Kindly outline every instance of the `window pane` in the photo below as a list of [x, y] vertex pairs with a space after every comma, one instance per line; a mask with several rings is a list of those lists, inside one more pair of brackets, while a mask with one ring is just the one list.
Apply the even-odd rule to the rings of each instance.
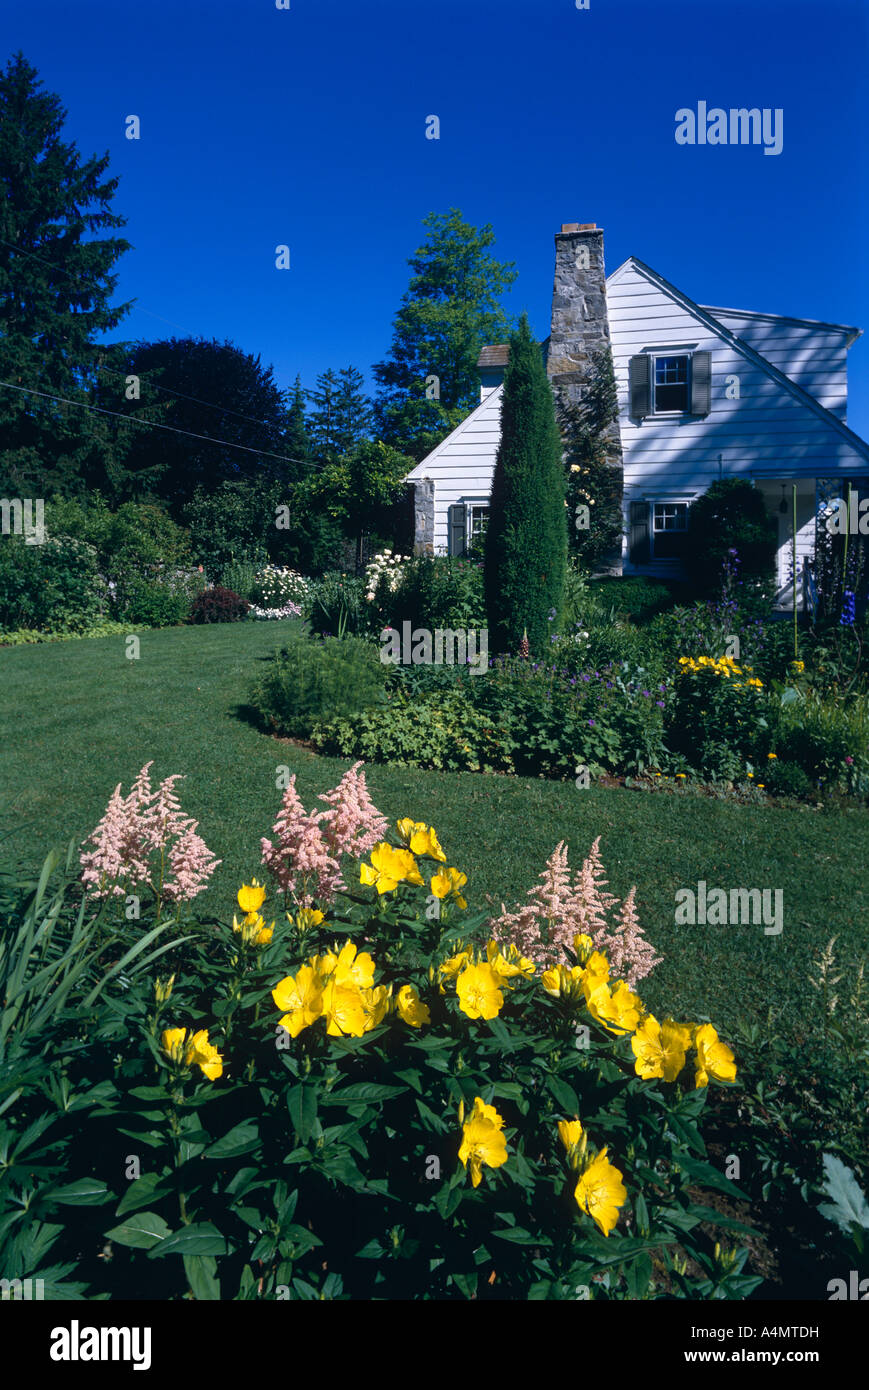
[[675, 410], [683, 411], [688, 409], [688, 356], [661, 356], [655, 359], [655, 412]]

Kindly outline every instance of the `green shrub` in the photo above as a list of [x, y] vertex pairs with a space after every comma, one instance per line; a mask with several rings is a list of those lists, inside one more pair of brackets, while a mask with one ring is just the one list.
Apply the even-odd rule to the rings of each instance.
[[317, 721], [351, 717], [384, 700], [385, 671], [375, 647], [363, 639], [349, 638], [296, 639], [274, 654], [264, 674], [251, 691], [251, 702], [264, 722], [275, 732], [292, 737], [308, 737]]
[[191, 613], [191, 598], [182, 591], [174, 591], [165, 584], [143, 580], [129, 587], [123, 615], [132, 623], [154, 628], [173, 626], [186, 621]]
[[41, 544], [29, 545], [21, 535], [0, 536], [0, 629], [11, 631], [26, 628], [73, 632], [87, 628], [98, 615], [100, 608], [95, 548], [75, 538], [49, 535]]
[[221, 586], [234, 592], [251, 602], [257, 602], [256, 595], [258, 588], [258, 567], [251, 562], [235, 560], [222, 569], [219, 580]]
[[809, 795], [813, 789], [811, 780], [802, 767], [778, 757], [769, 761], [762, 774], [765, 784], [765, 789], [775, 795], [803, 798]]
[[797, 764], [817, 784], [829, 791], [837, 787], [866, 794], [869, 785], [869, 697], [859, 696], [844, 702], [811, 695], [804, 698], [785, 700], [778, 711], [774, 750], [783, 761]]
[[743, 668], [726, 657], [718, 659], [702, 656], [697, 658], [681, 657], [675, 697], [667, 711], [667, 742], [674, 752], [682, 753], [694, 767], [708, 777], [734, 779], [749, 761], [766, 751], [769, 745], [769, 733], [764, 714], [766, 703], [761, 682], [748, 667]]
[[628, 576], [624, 577], [606, 577], [589, 581], [588, 594], [605, 606], [638, 623], [644, 623], [656, 615], [673, 607], [675, 601], [671, 586], [662, 581], [643, 576]]
[[233, 622], [245, 620], [250, 608], [248, 601], [237, 594], [220, 586], [215, 586], [197, 595], [190, 612], [190, 621], [195, 624]]
[[[486, 627], [486, 615], [483, 591], [483, 572], [481, 563], [459, 557], [415, 557], [404, 562], [393, 575], [387, 566], [373, 584], [374, 599], [368, 602], [368, 628], [376, 636], [388, 625], [400, 631], [402, 623], [409, 620], [414, 628], [479, 630]], [[369, 583], [374, 566], [369, 566]]]
[[80, 631], [43, 631], [36, 629], [20, 629], [10, 632], [0, 633], [0, 646], [15, 646], [50, 642], [127, 634], [137, 625], [119, 622], [109, 619], [98, 619]]
[[322, 636], [331, 636], [341, 638], [345, 636], [360, 636], [366, 632], [368, 627], [367, 607], [364, 595], [364, 581], [338, 571], [331, 571], [318, 580], [311, 581], [304, 599], [303, 611], [312, 633]]
[[739, 574], [733, 581], [746, 594], [754, 592], [767, 599], [772, 591], [778, 542], [775, 521], [767, 514], [764, 496], [753, 482], [740, 478], [727, 478], [712, 483], [707, 491], [690, 506], [688, 531], [684, 558], [689, 580], [701, 593], [716, 594], [736, 562]]

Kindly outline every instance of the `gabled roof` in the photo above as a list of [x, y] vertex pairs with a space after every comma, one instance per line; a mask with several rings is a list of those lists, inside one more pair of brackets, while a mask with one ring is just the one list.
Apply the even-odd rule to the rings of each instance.
[[476, 419], [497, 405], [500, 411], [500, 402], [503, 392], [503, 383], [494, 388], [479, 405], [463, 420], [427, 455], [406, 476], [404, 481], [419, 479], [429, 476], [428, 469], [457, 437], [464, 433]]
[[784, 315], [738, 309], [701, 305], [700, 307], [715, 316], [722, 315], [731, 315], [766, 322], [785, 325], [790, 324], [811, 329], [819, 329], [829, 332], [836, 332], [847, 335], [846, 349], [850, 347], [856, 339], [862, 335], [863, 330], [857, 327]]
[[869, 445], [838, 419], [835, 415], [755, 349], [735, 334], [708, 309], [700, 306], [650, 267], [635, 257], [630, 257], [607, 278], [608, 284], [630, 267], [636, 270], [687, 312], [696, 318], [715, 334], [729, 343], [733, 349], [762, 370], [801, 404], [812, 411], [854, 449], [869, 460]]

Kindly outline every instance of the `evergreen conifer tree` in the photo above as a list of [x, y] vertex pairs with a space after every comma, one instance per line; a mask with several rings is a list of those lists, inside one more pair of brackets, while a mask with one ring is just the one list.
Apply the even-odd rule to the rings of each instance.
[[496, 651], [516, 653], [526, 630], [531, 653], [540, 656], [548, 649], [549, 635], [562, 604], [567, 552], [565, 485], [561, 440], [556, 420], [552, 390], [547, 378], [539, 345], [533, 340], [525, 314], [512, 337], [502, 396], [501, 438], [496, 459], [485, 544], [484, 576], [490, 647]]

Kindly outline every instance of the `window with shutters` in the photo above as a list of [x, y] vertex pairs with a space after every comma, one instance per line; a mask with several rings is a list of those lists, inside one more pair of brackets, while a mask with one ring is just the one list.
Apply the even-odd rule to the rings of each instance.
[[689, 374], [690, 370], [689, 365], [690, 359], [688, 355], [654, 356], [652, 413], [657, 414], [688, 411], [690, 407]]
[[467, 553], [471, 556], [477, 558], [482, 557], [484, 540], [489, 516], [489, 503], [474, 503], [467, 506]]

